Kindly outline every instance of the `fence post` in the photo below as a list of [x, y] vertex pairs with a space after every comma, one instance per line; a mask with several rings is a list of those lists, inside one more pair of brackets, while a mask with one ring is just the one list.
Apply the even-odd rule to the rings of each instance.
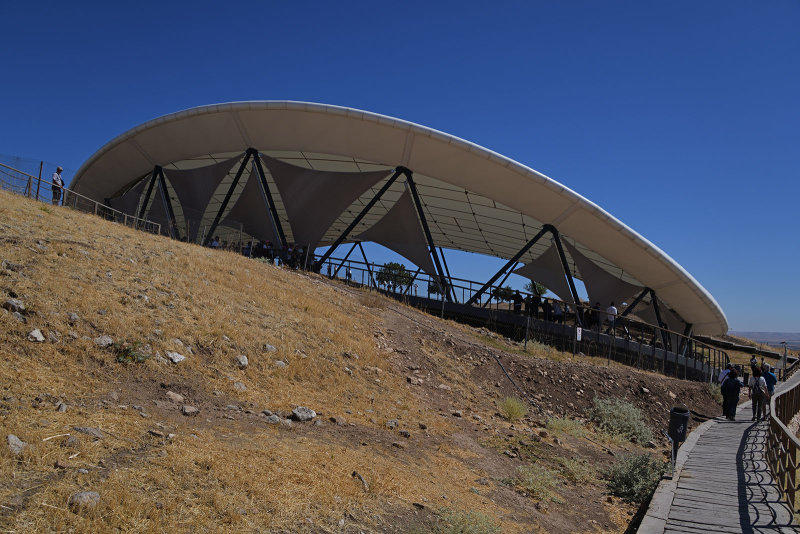
[[40, 161], [39, 173], [37, 181], [37, 185], [36, 198], [37, 202], [39, 200], [39, 196], [41, 181], [41, 177], [43, 166], [43, 161]]

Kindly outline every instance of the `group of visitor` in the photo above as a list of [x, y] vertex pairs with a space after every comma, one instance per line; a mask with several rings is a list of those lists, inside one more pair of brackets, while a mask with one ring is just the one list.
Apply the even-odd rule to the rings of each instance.
[[[524, 313], [531, 317], [537, 319], [541, 318], [559, 324], [563, 324], [567, 314], [573, 312], [569, 305], [556, 299], [544, 298], [534, 293], [523, 297], [519, 290], [516, 290], [511, 299], [514, 313]], [[584, 327], [599, 330], [605, 325], [613, 332], [618, 322], [618, 311], [613, 300], [603, 312], [600, 302], [596, 302], [594, 306], [588, 309], [584, 315]]]
[[[752, 421], [757, 422], [766, 418], [768, 411], [767, 407], [777, 385], [777, 378], [773, 371], [772, 367], [762, 359], [760, 364], [754, 354], [750, 361], [751, 376], [747, 384], [748, 392], [748, 397], [752, 402]], [[738, 367], [728, 362], [726, 369], [721, 372], [718, 378], [723, 399], [723, 416], [732, 421], [735, 420], [736, 411], [740, 397], [741, 388], [745, 387], [739, 378], [741, 373]]]
[[293, 269], [308, 268], [313, 259], [308, 257], [306, 248], [298, 244], [289, 245], [286, 249], [280, 246], [276, 247], [268, 240], [241, 242], [220, 240], [218, 235], [213, 237], [209, 244], [209, 248], [234, 251], [240, 251], [242, 255], [252, 258], [265, 260], [276, 265], [284, 265]]

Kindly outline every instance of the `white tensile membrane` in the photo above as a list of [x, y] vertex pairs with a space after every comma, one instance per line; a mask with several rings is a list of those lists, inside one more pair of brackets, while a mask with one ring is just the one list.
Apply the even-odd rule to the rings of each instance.
[[549, 290], [557, 295], [563, 301], [575, 304], [574, 303], [558, 252], [554, 244], [551, 244], [549, 248], [536, 259], [520, 268], [513, 271], [514, 273], [530, 279], [543, 285]]
[[125, 214], [134, 216], [138, 216], [138, 209], [142, 199], [142, 195], [153, 174], [149, 174], [122, 195], [108, 199], [108, 205], [113, 208]]
[[242, 191], [233, 207], [227, 214], [222, 224], [230, 228], [239, 229], [243, 232], [260, 240], [268, 240], [275, 246], [280, 246], [280, 241], [268, 208], [268, 204], [254, 162], [249, 162], [252, 168]]
[[[170, 169], [164, 169], [165, 179], [169, 181], [178, 198], [183, 211], [201, 214], [205, 212], [210, 201], [221, 183], [234, 167], [238, 170], [238, 165], [244, 154], [242, 153], [232, 158], [207, 166], [184, 170]], [[200, 221], [198, 220], [188, 225], [188, 240], [194, 242], [197, 237]]]
[[377, 222], [371, 227], [357, 236], [359, 240], [375, 242], [403, 256], [411, 261], [434, 279], [438, 276], [431, 258], [419, 218], [408, 190], [406, 189], [391, 209]]
[[276, 184], [291, 226], [294, 242], [314, 249], [331, 226], [341, 214], [371, 187], [387, 176], [390, 171], [386, 170], [367, 172], [344, 172], [322, 171], [295, 166], [262, 154], [262, 160]]
[[578, 251], [576, 247], [565, 240], [561, 240], [579, 270], [580, 278], [584, 284], [592, 305], [599, 302], [604, 311], [613, 301], [617, 307], [621, 311], [620, 305], [624, 302], [629, 302], [645, 288], [627, 282], [611, 274]]

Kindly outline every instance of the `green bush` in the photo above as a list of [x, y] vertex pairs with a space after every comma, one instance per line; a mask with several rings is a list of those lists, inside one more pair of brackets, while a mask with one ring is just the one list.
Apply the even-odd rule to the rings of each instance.
[[118, 362], [123, 363], [141, 363], [150, 358], [151, 355], [141, 350], [142, 344], [139, 342], [128, 343], [127, 341], [122, 343], [115, 343], [113, 347]]
[[707, 385], [709, 394], [710, 394], [714, 401], [721, 405], [723, 402], [723, 398], [720, 385], [716, 383], [708, 383]]
[[540, 500], [551, 499], [554, 497], [553, 490], [558, 484], [557, 476], [546, 467], [536, 464], [528, 466], [522, 466], [517, 470], [516, 479], [516, 483], [531, 494], [535, 498]]
[[500, 534], [502, 529], [495, 523], [493, 519], [486, 515], [476, 511], [463, 512], [446, 509], [442, 515], [442, 522], [435, 532], [442, 534]]
[[507, 397], [498, 402], [498, 408], [501, 415], [508, 420], [514, 422], [524, 417], [528, 412], [526, 404], [521, 400], [515, 397]]
[[560, 457], [555, 459], [561, 466], [560, 472], [563, 478], [574, 484], [583, 484], [591, 481], [595, 479], [596, 471], [593, 465], [586, 460], [570, 459]]
[[609, 480], [608, 487], [612, 494], [634, 503], [641, 503], [651, 496], [658, 484], [665, 471], [667, 464], [656, 459], [647, 454], [635, 455], [623, 455], [615, 464], [611, 466], [607, 474]]
[[547, 420], [546, 428], [555, 434], [566, 434], [578, 437], [584, 437], [587, 433], [586, 429], [581, 421], [564, 417], [552, 417]]
[[589, 413], [589, 419], [603, 431], [613, 435], [621, 436], [635, 443], [644, 444], [652, 438], [651, 432], [644, 422], [640, 411], [632, 404], [622, 399], [607, 399], [595, 398]]

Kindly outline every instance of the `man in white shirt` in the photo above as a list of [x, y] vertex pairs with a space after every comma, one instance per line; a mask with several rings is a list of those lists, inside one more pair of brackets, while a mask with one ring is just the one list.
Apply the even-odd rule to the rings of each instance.
[[52, 205], [58, 205], [62, 197], [63, 187], [64, 183], [60, 173], [64, 170], [61, 166], [58, 166], [56, 172], [54, 172], [51, 179], [52, 189]]
[[615, 322], [618, 311], [614, 304], [613, 300], [610, 305], [606, 310], [607, 318], [608, 323], [609, 323], [612, 334], [614, 333]]

